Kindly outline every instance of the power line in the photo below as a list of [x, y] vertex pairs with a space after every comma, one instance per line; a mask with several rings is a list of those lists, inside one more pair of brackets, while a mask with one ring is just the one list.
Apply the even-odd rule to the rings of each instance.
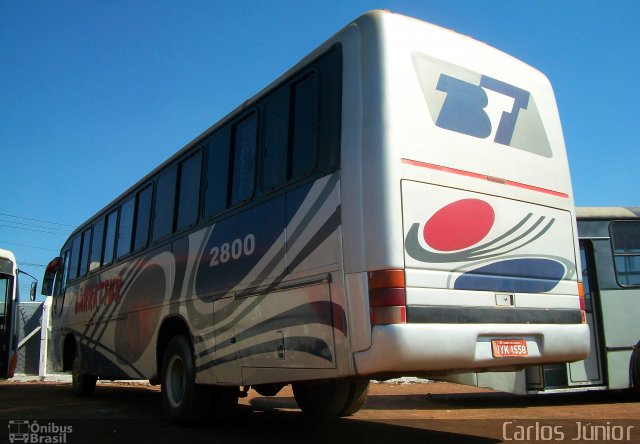
[[69, 232], [63, 233], [55, 232], [47, 230], [41, 230], [32, 228], [20, 227], [6, 225], [0, 224], [0, 227], [3, 227], [13, 229], [17, 229], [30, 231], [43, 233], [61, 236], [67, 236]]
[[57, 252], [60, 250], [58, 249], [48, 248], [35, 246], [31, 245], [13, 242], [0, 240], [0, 245], [6, 244], [8, 245], [12, 245], [26, 247], [31, 248], [48, 251]]
[[21, 216], [14, 215], [6, 213], [0, 213], [0, 216], [4, 216], [9, 217], [26, 220], [37, 222], [45, 223], [47, 224], [58, 225], [72, 228], [76, 227], [73, 225], [62, 223], [50, 221], [39, 219], [29, 218]]
[[43, 264], [31, 263], [32, 262], [19, 261], [19, 265], [34, 267], [39, 267], [43, 268], [47, 266]]
[[69, 233], [69, 230], [66, 230], [61, 228], [49, 227], [21, 222], [17, 222], [9, 220], [0, 219], [0, 222], [13, 224], [14, 225], [18, 225], [26, 227], [32, 227], [42, 229], [52, 230], [59, 231], [66, 233]]

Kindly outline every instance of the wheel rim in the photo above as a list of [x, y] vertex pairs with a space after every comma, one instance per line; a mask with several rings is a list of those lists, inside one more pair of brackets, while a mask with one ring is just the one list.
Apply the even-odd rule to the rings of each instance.
[[170, 361], [167, 370], [166, 384], [167, 392], [167, 398], [172, 407], [176, 407], [180, 405], [184, 398], [186, 383], [186, 373], [184, 363], [180, 356], [174, 355]]

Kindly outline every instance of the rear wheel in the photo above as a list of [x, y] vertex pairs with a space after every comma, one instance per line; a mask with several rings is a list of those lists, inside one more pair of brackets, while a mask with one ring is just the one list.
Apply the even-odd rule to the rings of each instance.
[[334, 380], [319, 382], [299, 383], [293, 384], [293, 388], [294, 396], [298, 405], [303, 412], [308, 415], [322, 417], [348, 416], [358, 411], [363, 405], [367, 397], [369, 384], [369, 380]]
[[350, 387], [350, 393], [347, 398], [347, 402], [340, 416], [348, 416], [353, 414], [360, 410], [366, 401], [368, 396], [369, 384], [369, 380], [357, 380], [353, 381]]
[[185, 336], [176, 336], [169, 341], [164, 354], [161, 375], [161, 391], [163, 408], [165, 415], [170, 421], [180, 424], [192, 424], [201, 422], [210, 416], [213, 405], [213, 394], [211, 386], [195, 384], [195, 377], [194, 359], [191, 345]]
[[95, 393], [95, 389], [98, 376], [84, 373], [82, 373], [81, 358], [79, 350], [76, 350], [73, 357], [72, 366], [72, 386], [74, 394], [81, 396], [91, 396]]

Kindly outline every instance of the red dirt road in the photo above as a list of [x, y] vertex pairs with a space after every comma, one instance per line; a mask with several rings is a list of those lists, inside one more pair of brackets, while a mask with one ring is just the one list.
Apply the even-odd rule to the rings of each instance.
[[143, 443], [147, 442], [214, 443], [238, 442], [371, 443], [383, 442], [412, 443], [451, 442], [472, 443], [521, 442], [640, 442], [640, 398], [629, 392], [596, 392], [527, 396], [517, 396], [477, 388], [445, 383], [405, 384], [372, 384], [368, 400], [363, 409], [349, 418], [335, 419], [310, 419], [299, 412], [289, 386], [275, 397], [263, 397], [252, 391], [240, 401], [236, 417], [228, 422], [187, 429], [173, 426], [162, 419], [159, 388], [146, 385], [132, 385], [113, 383], [99, 384], [93, 398], [76, 398], [67, 383], [20, 382], [0, 381], [0, 442], [10, 441], [12, 431], [21, 431], [18, 421], [26, 422], [41, 442], [49, 442], [57, 436], [58, 442], [75, 443]]

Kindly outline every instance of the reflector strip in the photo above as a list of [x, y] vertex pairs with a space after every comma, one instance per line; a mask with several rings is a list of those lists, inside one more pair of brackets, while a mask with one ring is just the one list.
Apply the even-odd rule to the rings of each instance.
[[459, 175], [506, 185], [538, 192], [564, 198], [569, 198], [568, 194], [531, 185], [495, 177], [473, 172], [438, 165], [434, 164], [407, 159], [402, 158], [400, 162], [410, 165]]

